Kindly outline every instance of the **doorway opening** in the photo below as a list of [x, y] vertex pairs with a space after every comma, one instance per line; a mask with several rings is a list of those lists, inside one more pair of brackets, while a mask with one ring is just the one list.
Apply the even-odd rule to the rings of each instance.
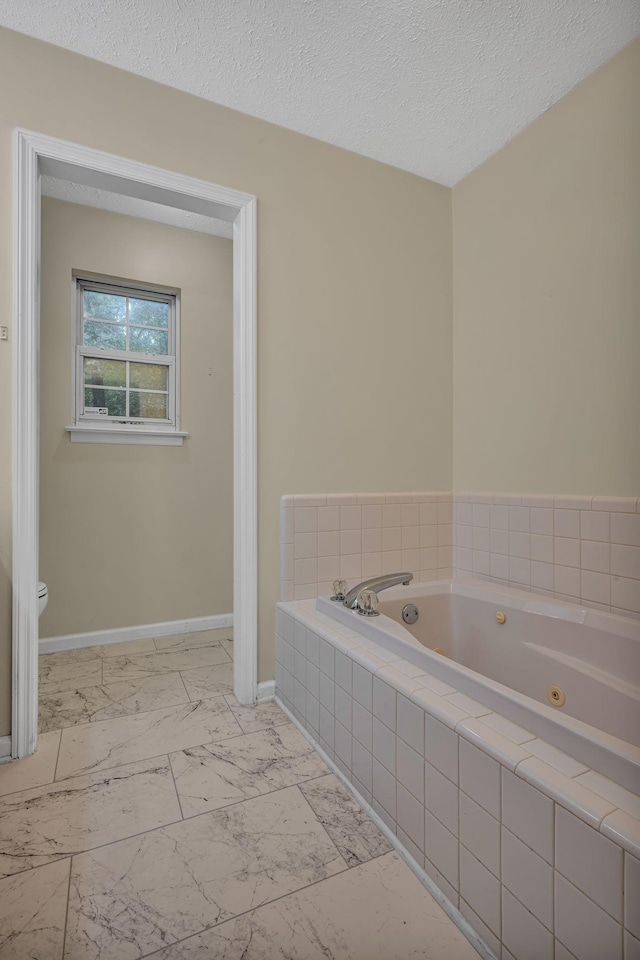
[[12, 758], [22, 757], [34, 752], [37, 735], [38, 679], [39, 437], [39, 373], [40, 231], [41, 178], [45, 176], [199, 216], [231, 224], [233, 245], [233, 364], [234, 632], [235, 636], [234, 693], [241, 703], [252, 703], [259, 699], [257, 676], [256, 335], [256, 200], [254, 196], [56, 139], [18, 129], [16, 133], [16, 218], [15, 251], [16, 270], [14, 371], [13, 652]]

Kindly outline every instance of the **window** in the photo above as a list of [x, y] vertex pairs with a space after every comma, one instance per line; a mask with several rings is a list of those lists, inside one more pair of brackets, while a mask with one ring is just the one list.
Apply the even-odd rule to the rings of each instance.
[[98, 431], [120, 436], [129, 435], [123, 442], [134, 442], [141, 437], [151, 437], [166, 434], [183, 437], [178, 428], [178, 302], [176, 293], [143, 285], [138, 286], [114, 280], [100, 280], [77, 276], [75, 280], [76, 310], [75, 407], [73, 432]]

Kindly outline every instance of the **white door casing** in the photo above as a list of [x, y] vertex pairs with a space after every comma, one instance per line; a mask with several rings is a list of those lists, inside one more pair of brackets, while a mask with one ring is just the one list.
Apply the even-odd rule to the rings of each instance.
[[34, 752], [37, 738], [38, 652], [38, 605], [39, 355], [40, 194], [41, 173], [233, 222], [233, 320], [234, 514], [234, 692], [242, 704], [258, 700], [257, 669], [257, 396], [256, 342], [257, 338], [256, 196], [54, 138], [19, 129], [15, 133], [15, 259], [13, 409], [13, 579], [12, 757], [18, 758]]

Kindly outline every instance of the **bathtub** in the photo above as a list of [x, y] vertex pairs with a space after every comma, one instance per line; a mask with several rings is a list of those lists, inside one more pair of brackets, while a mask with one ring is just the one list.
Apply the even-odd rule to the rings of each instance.
[[[635, 913], [622, 905], [636, 903], [640, 852], [640, 711], [639, 688], [640, 622], [472, 579], [421, 583], [382, 592], [379, 617], [366, 618], [324, 597], [279, 603], [276, 618], [276, 699], [485, 958], [569, 956], [621, 960], [635, 950]], [[419, 609], [417, 623], [404, 624], [401, 611], [410, 602]], [[558, 688], [562, 705], [554, 706], [548, 699], [550, 688]]]
[[[368, 618], [322, 597], [317, 600], [318, 610], [360, 633], [428, 673], [483, 704], [634, 793], [640, 793], [640, 622], [482, 581], [470, 580], [438, 580], [392, 588], [380, 594], [380, 617]], [[402, 609], [412, 602], [420, 611], [415, 624], [402, 622]], [[560, 691], [561, 706], [552, 697], [554, 690]], [[495, 616], [505, 615], [502, 624]]]
[[[481, 581], [470, 579], [437, 581], [393, 588], [380, 593], [379, 618], [366, 618], [324, 597], [316, 601], [317, 610], [360, 634], [515, 723], [632, 792], [640, 795], [640, 622]], [[420, 616], [414, 624], [404, 624], [401, 613], [407, 603], [416, 605]]]

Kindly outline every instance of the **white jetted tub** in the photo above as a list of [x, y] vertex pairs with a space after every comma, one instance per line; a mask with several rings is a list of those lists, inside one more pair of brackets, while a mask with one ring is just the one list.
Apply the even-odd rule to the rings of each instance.
[[[323, 597], [317, 600], [317, 609], [366, 636], [387, 649], [523, 727], [636, 794], [640, 794], [640, 622], [477, 580], [446, 580], [392, 588], [380, 593], [380, 617], [367, 618]], [[416, 605], [419, 615], [415, 624], [404, 624], [401, 611], [408, 604]]]

